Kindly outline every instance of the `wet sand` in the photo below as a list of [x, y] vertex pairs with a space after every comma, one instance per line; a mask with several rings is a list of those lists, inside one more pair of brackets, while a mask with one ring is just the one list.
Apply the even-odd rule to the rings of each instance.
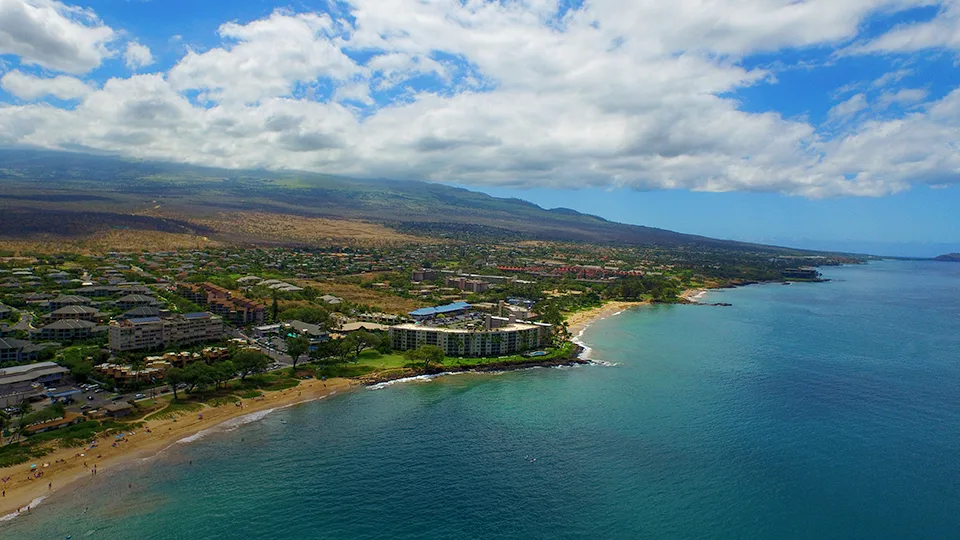
[[[344, 379], [332, 379], [325, 381], [311, 379], [303, 381], [295, 388], [274, 392], [267, 392], [263, 398], [241, 399], [241, 408], [231, 403], [215, 407], [205, 406], [201, 410], [184, 413], [176, 418], [150, 420], [140, 427], [127, 431], [123, 441], [118, 442], [114, 435], [98, 438], [95, 449], [86, 444], [83, 448], [69, 448], [59, 449], [45, 456], [14, 466], [0, 469], [0, 478], [11, 478], [6, 482], [0, 482], [0, 487], [6, 494], [0, 498], [0, 520], [15, 517], [18, 510], [25, 512], [27, 507], [83, 478], [93, 478], [94, 466], [98, 474], [133, 460], [153, 456], [181, 440], [243, 415], [315, 400], [358, 386], [356, 381]], [[41, 478], [31, 478], [31, 474], [39, 471], [44, 472]], [[37, 470], [31, 471], [31, 464], [37, 464]]]

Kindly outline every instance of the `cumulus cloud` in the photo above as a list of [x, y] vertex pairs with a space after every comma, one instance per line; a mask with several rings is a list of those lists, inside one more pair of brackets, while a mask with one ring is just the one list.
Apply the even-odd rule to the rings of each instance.
[[51, 96], [64, 100], [70, 100], [84, 97], [94, 90], [90, 85], [74, 77], [62, 75], [51, 78], [40, 78], [15, 70], [7, 73], [0, 79], [0, 87], [11, 94], [23, 100], [35, 100], [42, 97]]
[[55, 0], [0, 0], [0, 54], [9, 54], [19, 56], [22, 63], [42, 66], [54, 70], [77, 74], [85, 73], [99, 66], [102, 60], [111, 54], [106, 45], [116, 37], [114, 30], [102, 24], [92, 11], [69, 6]]
[[[910, 89], [882, 94], [875, 103], [910, 105], [900, 118], [871, 121], [858, 113], [870, 105], [865, 94], [854, 94], [827, 114], [843, 131], [822, 130], [805, 119], [787, 118], [775, 112], [746, 112], [732, 95], [748, 86], [774, 83], [770, 72], [744, 67], [744, 56], [794, 47], [841, 46], [855, 41], [863, 22], [873, 14], [924, 4], [927, 0], [726, 0], [707, 3], [593, 1], [569, 10], [558, 0], [524, 2], [352, 0], [348, 16], [280, 11], [255, 21], [226, 23], [219, 28], [220, 44], [206, 51], [189, 51], [167, 72], [112, 79], [67, 110], [36, 103], [0, 107], [0, 142], [59, 148], [99, 148], [131, 156], [230, 167], [292, 168], [347, 175], [420, 179], [477, 185], [618, 186], [640, 189], [664, 189], [772, 191], [814, 197], [888, 194], [918, 182], [940, 185], [957, 182], [958, 154], [953, 147], [960, 118], [960, 93], [932, 102]], [[897, 73], [882, 83], [884, 88], [903, 77]]]
[[129, 69], [134, 70], [151, 65], [154, 61], [153, 57], [149, 48], [134, 41], [128, 43], [124, 55], [125, 64]]

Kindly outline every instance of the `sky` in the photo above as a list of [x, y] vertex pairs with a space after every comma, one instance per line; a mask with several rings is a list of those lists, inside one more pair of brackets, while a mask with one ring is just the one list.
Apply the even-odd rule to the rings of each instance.
[[549, 207], [568, 207], [620, 221], [718, 237], [821, 249], [840, 249], [892, 255], [930, 256], [960, 248], [960, 0], [499, 0], [380, 0], [271, 2], [226, 0], [0, 0], [0, 146], [22, 145], [234, 168], [298, 169], [350, 176], [436, 181], [527, 200]]

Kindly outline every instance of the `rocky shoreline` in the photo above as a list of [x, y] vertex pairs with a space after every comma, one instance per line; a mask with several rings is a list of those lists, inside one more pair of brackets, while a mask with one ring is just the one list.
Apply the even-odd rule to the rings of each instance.
[[521, 362], [497, 362], [481, 364], [471, 364], [452, 366], [446, 366], [422, 370], [405, 369], [401, 371], [385, 373], [378, 373], [356, 378], [361, 385], [371, 386], [397, 380], [421, 376], [436, 376], [446, 374], [469, 372], [482, 373], [511, 371], [527, 369], [538, 367], [557, 367], [592, 364], [590, 360], [579, 358], [585, 348], [576, 344], [570, 355], [560, 358], [553, 358], [546, 360], [538, 360], [534, 358]]

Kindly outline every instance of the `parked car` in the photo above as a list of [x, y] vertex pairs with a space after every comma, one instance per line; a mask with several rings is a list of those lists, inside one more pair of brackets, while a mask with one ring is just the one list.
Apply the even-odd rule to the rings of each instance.
[[89, 395], [88, 394], [87, 399], [92, 401], [93, 399], [94, 401], [94, 397], [93, 395]]
[[137, 399], [137, 400], [146, 398], [145, 394], [139, 393], [135, 395], [135, 399]]

